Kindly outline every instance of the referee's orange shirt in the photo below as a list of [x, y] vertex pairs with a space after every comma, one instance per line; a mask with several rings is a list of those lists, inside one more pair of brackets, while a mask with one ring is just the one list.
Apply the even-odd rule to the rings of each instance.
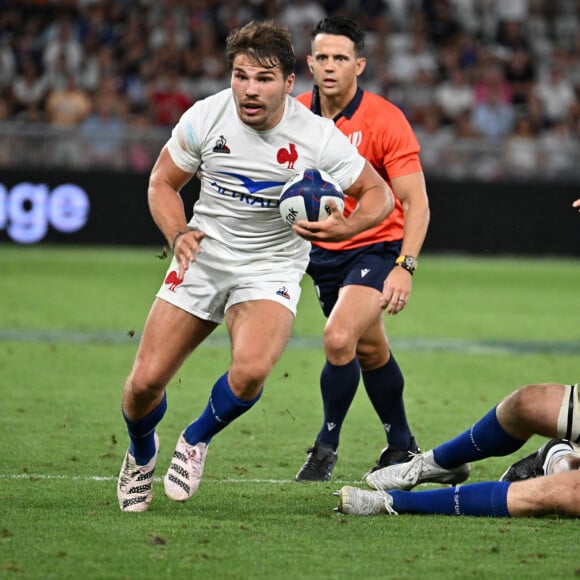
[[[349, 104], [334, 120], [336, 125], [358, 149], [361, 155], [365, 157], [389, 185], [392, 179], [422, 170], [419, 156], [420, 146], [412, 128], [403, 113], [398, 107], [381, 97], [358, 88], [355, 96]], [[318, 246], [331, 250], [343, 250], [356, 248], [378, 242], [399, 240], [403, 239], [403, 229], [404, 217], [401, 203], [395, 196], [396, 206], [389, 216], [378, 225], [342, 242], [315, 242]], [[297, 96], [298, 100], [316, 114], [320, 114], [319, 98], [316, 89]], [[345, 200], [345, 215], [350, 214], [356, 206], [356, 200], [347, 196]]]

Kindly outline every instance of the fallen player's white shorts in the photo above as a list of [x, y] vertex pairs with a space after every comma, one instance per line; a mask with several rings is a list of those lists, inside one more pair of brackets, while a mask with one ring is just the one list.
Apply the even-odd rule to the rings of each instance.
[[579, 384], [566, 386], [558, 418], [557, 428], [559, 437], [567, 439], [576, 444], [580, 444], [580, 413]]
[[221, 323], [228, 308], [237, 303], [258, 300], [272, 300], [283, 305], [295, 315], [301, 291], [300, 285], [308, 260], [308, 253], [295, 259], [282, 256], [266, 255], [262, 258], [256, 255], [225, 248], [214, 240], [205, 237], [201, 243], [202, 251], [190, 265], [181, 281], [178, 276], [179, 269], [175, 257], [173, 257], [157, 296], [162, 299], [204, 320]]

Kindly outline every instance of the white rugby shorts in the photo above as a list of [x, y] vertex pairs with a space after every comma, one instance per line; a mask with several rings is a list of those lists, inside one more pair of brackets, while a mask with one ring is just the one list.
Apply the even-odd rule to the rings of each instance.
[[301, 291], [300, 285], [308, 260], [308, 254], [295, 260], [268, 255], [262, 257], [225, 248], [215, 241], [206, 237], [201, 242], [202, 251], [190, 265], [181, 281], [178, 276], [179, 268], [174, 256], [156, 296], [202, 319], [219, 324], [223, 322], [225, 312], [231, 306], [238, 303], [259, 300], [272, 300], [283, 305], [295, 315]]
[[565, 393], [562, 402], [558, 418], [557, 428], [559, 437], [569, 440], [576, 444], [580, 444], [580, 403], [579, 384], [565, 386]]

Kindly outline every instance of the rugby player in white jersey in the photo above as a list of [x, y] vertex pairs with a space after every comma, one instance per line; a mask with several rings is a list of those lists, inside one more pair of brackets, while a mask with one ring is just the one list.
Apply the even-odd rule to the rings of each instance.
[[[231, 363], [211, 387], [208, 403], [198, 418], [182, 431], [164, 481], [165, 494], [174, 501], [186, 501], [198, 490], [209, 443], [215, 435], [258, 401], [267, 377], [288, 343], [300, 293], [300, 282], [308, 262], [310, 241], [341, 241], [379, 223], [395, 207], [392, 191], [330, 120], [316, 116], [290, 96], [294, 81], [295, 56], [288, 31], [269, 22], [249, 24], [231, 32], [226, 42], [226, 56], [232, 71], [230, 88], [194, 104], [180, 119], [158, 158], [150, 176], [148, 198], [152, 217], [172, 248], [174, 256], [147, 319], [132, 370], [123, 388], [122, 409], [131, 441], [119, 475], [117, 493], [122, 511], [145, 511], [152, 501], [154, 472], [160, 442], [154, 430], [166, 412], [166, 386], [190, 354], [225, 320], [231, 342]], [[284, 224], [277, 207], [281, 188], [297, 170], [317, 166], [333, 176], [345, 192], [359, 200], [358, 210], [345, 218], [335, 206], [330, 217], [322, 222], [301, 222], [291, 229]], [[195, 174], [201, 181], [200, 195], [188, 224], [179, 191]], [[191, 377], [192, 389], [206, 388], [197, 377]]]

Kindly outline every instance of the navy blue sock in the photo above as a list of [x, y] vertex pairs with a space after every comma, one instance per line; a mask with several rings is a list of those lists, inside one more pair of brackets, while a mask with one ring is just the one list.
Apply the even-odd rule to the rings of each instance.
[[201, 441], [206, 443], [210, 442], [212, 437], [224, 428], [235, 419], [247, 411], [259, 400], [261, 393], [250, 401], [239, 399], [232, 391], [228, 382], [228, 373], [224, 373], [216, 382], [211, 391], [208, 403], [201, 415], [185, 429], [184, 438], [190, 445], [194, 445]]
[[132, 421], [127, 418], [123, 411], [123, 416], [126, 423], [130, 439], [130, 452], [135, 458], [137, 465], [146, 465], [155, 454], [154, 434], [156, 425], [162, 420], [167, 408], [167, 399], [165, 392], [159, 405], [155, 408], [146, 416], [136, 421]]
[[514, 438], [503, 429], [497, 419], [496, 412], [496, 406], [469, 429], [456, 437], [440, 445], [433, 449], [434, 459], [441, 467], [452, 468], [467, 462], [480, 460], [488, 457], [509, 455], [524, 445], [526, 441]]
[[412, 436], [407, 420], [403, 398], [404, 378], [397, 362], [391, 352], [390, 360], [382, 367], [371, 371], [362, 371], [362, 377], [368, 396], [385, 429], [389, 446], [395, 449], [410, 449]]
[[393, 497], [393, 508], [400, 513], [410, 513], [499, 517], [510, 517], [507, 505], [507, 491], [511, 482], [497, 482], [493, 481], [452, 487], [421, 491], [406, 491], [396, 490], [387, 492]]
[[318, 435], [317, 440], [336, 449], [338, 448], [341, 428], [350, 406], [355, 396], [360, 378], [360, 368], [358, 360], [355, 358], [345, 365], [334, 365], [327, 361], [321, 373], [320, 382], [324, 414], [324, 423]]

